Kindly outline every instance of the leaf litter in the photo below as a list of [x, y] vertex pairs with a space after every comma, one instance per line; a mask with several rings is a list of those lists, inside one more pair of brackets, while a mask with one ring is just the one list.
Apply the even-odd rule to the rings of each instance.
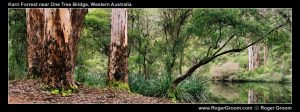
[[79, 91], [69, 96], [61, 96], [61, 94], [54, 95], [52, 94], [48, 91], [43, 90], [40, 85], [41, 81], [39, 80], [25, 79], [23, 80], [19, 80], [11, 82], [9, 82], [8, 101], [9, 104], [167, 104], [172, 103], [169, 99], [165, 98], [149, 97], [134, 93], [122, 90], [110, 88], [96, 88], [88, 87], [83, 85], [79, 86]]

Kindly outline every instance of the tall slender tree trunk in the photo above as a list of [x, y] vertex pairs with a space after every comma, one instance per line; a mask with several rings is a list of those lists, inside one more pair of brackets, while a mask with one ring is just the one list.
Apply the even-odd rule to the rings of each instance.
[[147, 79], [149, 78], [147, 71], [146, 58], [147, 51], [145, 48], [143, 56], [143, 72], [146, 80]]
[[266, 67], [268, 60], [268, 47], [266, 43], [264, 45], [264, 64]]
[[253, 46], [250, 46], [248, 49], [248, 69], [251, 70], [253, 69], [253, 54], [252, 56], [253, 52]]
[[[249, 60], [248, 64], [249, 63], [248, 69], [250, 70], [253, 70], [260, 66], [260, 45], [258, 44], [254, 44], [256, 45], [253, 45], [249, 47], [248, 48], [248, 62]], [[251, 41], [249, 42], [249, 41], [248, 39], [248, 43], [250, 43], [251, 43]]]
[[141, 58], [140, 54], [138, 54], [138, 60], [139, 58], [138, 63], [139, 63], [138, 66], [138, 73], [140, 76], [141, 72], [141, 60], [140, 62]]
[[31, 8], [27, 8], [29, 9], [26, 9], [26, 14], [27, 34], [27, 62], [28, 66], [27, 77], [32, 78], [41, 77], [42, 75], [42, 68], [43, 64], [41, 59], [43, 55], [43, 50], [42, 43], [44, 36], [44, 9]]
[[253, 51], [254, 51], [252, 55], [253, 55], [253, 61], [252, 59], [253, 63], [253, 69], [255, 69], [259, 67], [260, 65], [260, 44], [257, 44], [253, 46]]
[[108, 82], [115, 81], [124, 83], [128, 83], [128, 57], [127, 34], [127, 9], [125, 8], [113, 8], [112, 11], [111, 30], [111, 36], [110, 53], [108, 65]]
[[44, 36], [43, 45], [44, 49], [43, 56], [43, 71], [42, 78], [43, 82], [51, 87], [68, 89], [69, 88], [76, 89], [77, 87], [73, 80], [76, 59], [77, 49], [77, 45], [79, 41], [80, 33], [83, 27], [83, 21], [85, 16], [87, 12], [87, 9], [44, 9]]

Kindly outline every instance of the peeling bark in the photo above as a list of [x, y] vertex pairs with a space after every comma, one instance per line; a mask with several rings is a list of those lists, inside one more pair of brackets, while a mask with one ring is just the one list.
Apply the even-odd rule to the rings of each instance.
[[41, 77], [42, 72], [42, 68], [43, 64], [41, 60], [41, 59], [43, 55], [43, 49], [41, 44], [43, 40], [44, 36], [44, 19], [43, 12], [44, 14], [44, 9], [43, 9], [30, 8], [26, 9], [26, 15], [27, 33], [27, 56], [28, 66], [27, 77], [31, 78], [34, 77]]
[[45, 22], [44, 29], [45, 29], [44, 34], [44, 39], [42, 45], [44, 48], [42, 63], [43, 61], [43, 70], [42, 79], [45, 84], [50, 85], [50, 87], [67, 89], [68, 88], [72, 88], [76, 86], [73, 79], [76, 59], [77, 49], [77, 45], [79, 41], [79, 37], [83, 26], [83, 21], [87, 11], [86, 9], [44, 9], [44, 24]]
[[114, 8], [113, 10], [112, 8], [111, 28], [111, 38], [110, 51], [108, 65], [108, 81], [116, 81], [126, 83], [128, 83], [128, 55], [127, 36], [127, 9], [125, 8]]

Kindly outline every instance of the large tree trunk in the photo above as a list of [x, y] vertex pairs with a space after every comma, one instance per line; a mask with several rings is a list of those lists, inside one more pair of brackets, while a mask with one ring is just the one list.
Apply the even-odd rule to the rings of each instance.
[[83, 21], [85, 16], [87, 12], [87, 9], [44, 9], [44, 23], [45, 21], [44, 30], [45, 28], [44, 35], [44, 39], [43, 44], [44, 48], [43, 61], [44, 63], [42, 79], [45, 84], [50, 85], [50, 87], [67, 89], [69, 88], [73, 89], [77, 87], [73, 80], [75, 65], [77, 50], [77, 45], [79, 41], [79, 37], [83, 26]]
[[41, 77], [42, 72], [42, 68], [43, 64], [41, 58], [43, 55], [43, 50], [42, 43], [44, 36], [44, 9], [31, 8], [27, 8], [29, 9], [26, 9], [26, 15], [27, 33], [27, 55], [28, 67], [27, 76], [28, 78], [32, 78]]
[[108, 80], [109, 82], [114, 81], [126, 83], [128, 83], [128, 67], [127, 69], [128, 63], [128, 55], [127, 36], [127, 9], [125, 8], [113, 8], [112, 11], [111, 30], [111, 38], [110, 51], [108, 67]]

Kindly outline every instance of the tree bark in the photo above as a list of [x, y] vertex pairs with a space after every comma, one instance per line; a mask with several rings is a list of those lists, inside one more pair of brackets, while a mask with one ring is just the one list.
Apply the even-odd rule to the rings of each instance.
[[143, 56], [143, 68], [144, 72], [143, 72], [146, 80], [147, 79], [149, 78], [147, 71], [146, 58], [147, 51], [146, 48], [145, 48]]
[[[248, 48], [248, 61], [249, 65], [248, 68], [249, 70], [253, 70], [260, 66], [260, 45], [258, 44], [250, 46]], [[250, 41], [249, 43], [251, 43]]]
[[87, 9], [44, 9], [44, 36], [43, 45], [44, 49], [43, 58], [43, 69], [42, 80], [45, 84], [49, 85], [54, 88], [62, 88], [66, 89], [70, 88], [74, 89], [76, 85], [73, 79], [76, 59], [77, 49], [77, 45], [79, 41], [80, 34], [83, 27], [83, 21], [87, 12]]
[[41, 77], [42, 75], [42, 68], [43, 64], [41, 58], [43, 55], [43, 50], [42, 43], [44, 36], [44, 9], [31, 8], [27, 8], [29, 9], [26, 9], [26, 15], [27, 33], [27, 61], [28, 67], [27, 76], [28, 78], [32, 78]]
[[266, 66], [268, 61], [268, 47], [266, 43], [264, 45], [264, 66]]
[[253, 57], [253, 62], [254, 64], [253, 69], [255, 69], [259, 67], [260, 65], [260, 44], [256, 44], [255, 46], [254, 44], [254, 51], [255, 51], [253, 55], [254, 59]]
[[253, 69], [253, 54], [252, 56], [253, 52], [253, 46], [250, 46], [248, 49], [248, 69], [251, 70]]
[[110, 53], [108, 65], [108, 82], [113, 81], [128, 83], [128, 55], [127, 36], [127, 9], [125, 8], [113, 8], [112, 11], [111, 30], [111, 36]]

